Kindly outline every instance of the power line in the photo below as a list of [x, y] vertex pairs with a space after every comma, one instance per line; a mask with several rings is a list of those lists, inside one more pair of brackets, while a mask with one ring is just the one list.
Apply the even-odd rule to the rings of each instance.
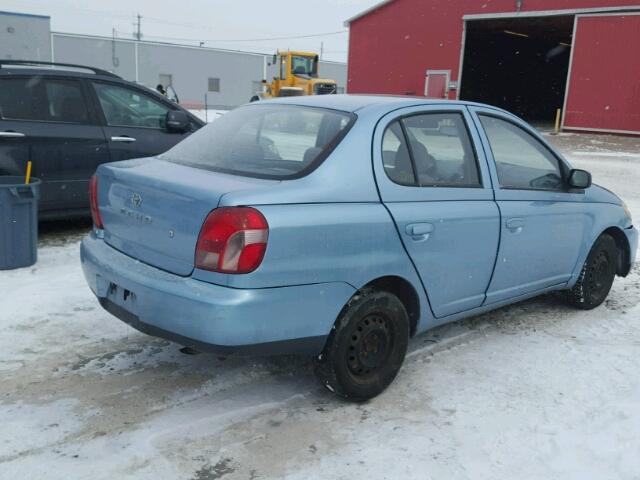
[[246, 39], [214, 39], [192, 38], [188, 38], [164, 36], [159, 36], [147, 35], [147, 38], [154, 38], [159, 39], [181, 41], [219, 43], [251, 42], [255, 42], [277, 40], [288, 40], [323, 37], [347, 33], [349, 30], [340, 30], [342, 31], [327, 32], [323, 33], [300, 35], [276, 37], [270, 37]]
[[177, 26], [192, 28], [198, 29], [211, 30], [211, 27], [207, 26], [190, 23], [184, 23], [166, 20], [154, 17], [145, 16], [145, 19], [154, 23], [162, 24], [166, 25]]

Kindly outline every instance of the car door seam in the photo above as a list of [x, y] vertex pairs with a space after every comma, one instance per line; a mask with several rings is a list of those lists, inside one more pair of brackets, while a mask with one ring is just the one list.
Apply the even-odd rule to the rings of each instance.
[[[467, 104], [466, 107], [466, 111], [470, 116], [478, 138], [480, 141], [480, 146], [482, 149], [484, 156], [484, 160], [488, 175], [489, 181], [489, 185], [492, 191], [493, 200], [495, 201], [496, 198], [495, 193], [495, 188], [489, 163], [489, 158], [485, 147], [485, 143], [478, 126], [477, 119], [474, 111], [471, 110]], [[492, 155], [491, 160], [494, 161], [493, 157]]]
[[495, 186], [491, 166], [495, 167], [495, 160], [493, 156], [493, 152], [491, 149], [491, 155], [489, 158], [486, 146], [490, 147], [490, 145], [485, 145], [486, 135], [483, 135], [484, 131], [480, 132], [481, 125], [479, 123], [479, 119], [476, 111], [467, 105], [467, 110], [472, 118], [473, 124], [480, 140], [481, 147], [484, 153], [486, 166], [487, 166], [493, 196], [493, 200], [498, 210], [498, 240], [495, 254], [493, 267], [484, 295], [484, 300], [481, 306], [487, 305], [488, 295], [496, 270], [498, 262], [502, 240], [502, 229], [503, 215], [499, 203], [496, 198], [496, 184]]
[[[401, 246], [413, 268], [413, 270], [421, 285], [430, 311], [433, 318], [437, 318], [434, 313], [425, 284], [416, 266], [414, 261], [411, 257], [404, 242], [403, 242], [399, 228], [389, 209], [382, 198], [374, 164], [375, 158], [374, 152], [375, 142], [375, 134], [383, 118], [385, 118], [388, 114], [378, 120], [374, 126], [371, 142], [370, 156], [371, 160], [370, 164], [375, 186], [378, 196], [379, 201], [387, 213], [397, 234], [397, 237]], [[402, 109], [398, 109], [394, 111], [401, 110]]]
[[498, 224], [498, 238], [497, 247], [494, 259], [494, 263], [492, 271], [484, 294], [485, 298], [481, 305], [482, 306], [486, 304], [488, 299], [488, 293], [490, 289], [497, 266], [500, 253], [500, 249], [502, 240], [502, 227], [503, 217], [502, 212], [500, 206], [498, 202], [494, 200], [494, 202], [498, 210], [499, 221]]

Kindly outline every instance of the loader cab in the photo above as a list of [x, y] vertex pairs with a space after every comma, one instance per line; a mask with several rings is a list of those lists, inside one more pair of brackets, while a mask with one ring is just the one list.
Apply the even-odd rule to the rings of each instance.
[[297, 52], [278, 52], [274, 57], [274, 63], [279, 65], [280, 81], [285, 82], [287, 86], [294, 86], [296, 83], [296, 78], [307, 80], [314, 78], [318, 78], [318, 68], [319, 56], [313, 53]]

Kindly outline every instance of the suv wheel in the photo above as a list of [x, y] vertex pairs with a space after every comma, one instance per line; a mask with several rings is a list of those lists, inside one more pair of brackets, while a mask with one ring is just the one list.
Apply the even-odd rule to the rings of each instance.
[[569, 303], [579, 309], [590, 310], [600, 305], [606, 298], [612, 286], [615, 277], [618, 255], [618, 250], [615, 240], [607, 234], [603, 234], [597, 240], [593, 246], [586, 260], [577, 282], [568, 292], [568, 297]]
[[403, 304], [395, 295], [384, 291], [366, 290], [353, 297], [341, 313], [322, 353], [316, 361], [316, 373], [321, 382], [330, 390], [338, 395], [354, 401], [363, 401], [374, 397], [380, 393], [393, 381], [401, 366], [406, 354], [410, 330], [408, 315]]

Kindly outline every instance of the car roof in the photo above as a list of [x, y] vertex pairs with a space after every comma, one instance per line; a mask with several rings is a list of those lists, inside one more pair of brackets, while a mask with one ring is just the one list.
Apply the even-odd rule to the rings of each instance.
[[8, 65], [0, 67], [0, 76], [3, 75], [11, 76], [16, 75], [28, 76], [43, 75], [51, 76], [72, 77], [76, 78], [83, 77], [83, 78], [104, 79], [127, 82], [118, 76], [113, 74], [106, 75], [87, 71], [83, 71], [70, 67], [41, 68], [30, 66], [22, 66]]
[[415, 96], [355, 94], [339, 94], [337, 95], [322, 95], [289, 97], [285, 97], [267, 100], [263, 103], [297, 105], [301, 106], [320, 107], [343, 111], [351, 113], [370, 107], [374, 106], [378, 107], [382, 106], [387, 107], [389, 111], [404, 107], [426, 105], [450, 105], [452, 104], [480, 106], [497, 110], [505, 111], [495, 107], [474, 102], [454, 100], [438, 99], [430, 99]]
[[[40, 67], [29, 64], [29, 61], [24, 61], [24, 67], [18, 61], [11, 63], [13, 61], [4, 61], [0, 60], [0, 77], [5, 76], [37, 76], [41, 75], [52, 76], [58, 76], [62, 78], [84, 78], [96, 80], [105, 80], [131, 86], [141, 88], [158, 97], [159, 95], [154, 89], [138, 83], [127, 80], [115, 74], [97, 68], [79, 65], [65, 64], [54, 64], [53, 67], [49, 66]], [[205, 125], [205, 122], [177, 103], [176, 105], [179, 109], [187, 112], [192, 120], [201, 125]]]

